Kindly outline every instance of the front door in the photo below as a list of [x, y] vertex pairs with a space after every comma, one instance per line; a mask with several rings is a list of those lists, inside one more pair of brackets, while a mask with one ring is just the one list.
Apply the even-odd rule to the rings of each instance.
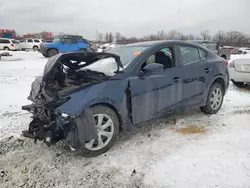
[[62, 52], [69, 52], [74, 51], [73, 48], [71, 40], [72, 39], [66, 38], [62, 39], [61, 39], [59, 47], [59, 51]]
[[[179, 103], [182, 99], [182, 76], [180, 71], [177, 67], [172, 55], [174, 51], [170, 48], [166, 48], [169, 50], [164, 52], [165, 47], [164, 49], [161, 49], [149, 57], [141, 68], [142, 70], [147, 64], [152, 63], [157, 63], [164, 64], [164, 70], [159, 72], [155, 72], [149, 75], [144, 74], [135, 76], [129, 78], [130, 87], [131, 89], [132, 111], [132, 118], [133, 124], [137, 124], [159, 117], [163, 115], [174, 106]], [[163, 56], [161, 52], [165, 53], [166, 57]]]

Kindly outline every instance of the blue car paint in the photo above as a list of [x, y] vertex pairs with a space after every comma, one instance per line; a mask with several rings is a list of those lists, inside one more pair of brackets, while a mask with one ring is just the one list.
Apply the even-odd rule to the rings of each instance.
[[[129, 80], [126, 79], [122, 80], [109, 80], [105, 82], [100, 83], [91, 85], [84, 88], [77, 92], [70, 95], [70, 100], [69, 100], [65, 103], [56, 109], [62, 112], [68, 114], [72, 116], [77, 116], [81, 114], [85, 109], [93, 105], [102, 104], [108, 105], [113, 107], [118, 113], [118, 115], [122, 125], [128, 125], [128, 117], [127, 102], [127, 98], [125, 94], [125, 90], [128, 86], [128, 81]], [[131, 127], [125, 127], [125, 129], [131, 129]]]
[[63, 53], [67, 52], [78, 51], [82, 49], [86, 49], [89, 48], [89, 44], [88, 43], [84, 43], [82, 40], [78, 40], [78, 42], [74, 44], [70, 44], [66, 43], [62, 44], [61, 39], [59, 40], [55, 43], [54, 42], [50, 43], [45, 43], [42, 45], [48, 49], [56, 49], [59, 51], [57, 52]]
[[[156, 43], [135, 58], [123, 73], [118, 73], [113, 77], [107, 81], [89, 86], [71, 95], [71, 99], [57, 109], [63, 112], [74, 116], [78, 115], [91, 106], [97, 104], [107, 104], [113, 107], [119, 115], [122, 124], [125, 130], [131, 130], [131, 126], [156, 118], [162, 115], [167, 111], [180, 107], [201, 106], [205, 104], [210, 87], [216, 79], [222, 79], [225, 85], [225, 93], [228, 88], [228, 73], [223, 62], [224, 60], [216, 55], [208, 52], [208, 60], [205, 60], [198, 65], [184, 66], [182, 60], [177, 58], [177, 67], [175, 68], [167, 69], [161, 72], [150, 75], [139, 76], [137, 70], [144, 62], [149, 53], [151, 53], [162, 47], [172, 45], [171, 41], [169, 42]], [[173, 49], [177, 49], [179, 44], [190, 44], [188, 43], [175, 41]], [[202, 47], [198, 45], [192, 44], [192, 46], [206, 50]], [[130, 94], [126, 94], [125, 90], [129, 90]], [[178, 50], [176, 56], [179, 57]]]

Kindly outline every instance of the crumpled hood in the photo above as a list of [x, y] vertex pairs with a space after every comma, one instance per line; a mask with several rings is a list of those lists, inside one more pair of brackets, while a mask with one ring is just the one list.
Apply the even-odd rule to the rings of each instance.
[[123, 68], [123, 66], [120, 60], [120, 57], [117, 55], [110, 53], [87, 52], [86, 52], [68, 52], [70, 53], [58, 54], [50, 58], [46, 64], [44, 70], [43, 77], [43, 81], [47, 81], [49, 77], [53, 75], [55, 69], [62, 65], [62, 64], [67, 66], [72, 69], [77, 68], [78, 64], [77, 63], [73, 63], [69, 64], [67, 60], [72, 60], [82, 62], [86, 62], [81, 68], [85, 67], [92, 64], [98, 60], [101, 59], [112, 57], [114, 58], [117, 64], [117, 71], [119, 71], [119, 68]]

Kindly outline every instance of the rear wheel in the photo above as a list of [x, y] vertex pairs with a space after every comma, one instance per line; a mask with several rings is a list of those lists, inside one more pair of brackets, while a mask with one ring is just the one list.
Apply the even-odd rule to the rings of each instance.
[[2, 50], [9, 51], [10, 50], [9, 47], [4, 47], [4, 49]]
[[243, 82], [237, 82], [232, 80], [232, 82], [236, 87], [241, 88], [246, 88], [247, 86], [248, 85]]
[[33, 46], [33, 50], [36, 51], [38, 50], [38, 46]]
[[91, 157], [103, 154], [104, 153], [110, 149], [116, 140], [118, 135], [119, 129], [119, 120], [116, 113], [110, 108], [105, 106], [94, 106], [91, 108], [95, 119], [98, 136], [98, 139], [94, 139], [89, 142], [86, 142], [85, 146], [81, 149], [81, 152], [83, 156], [87, 157]]
[[47, 52], [47, 56], [50, 57], [51, 57], [58, 54], [58, 51], [55, 49], [51, 49]]
[[207, 114], [216, 114], [220, 109], [223, 103], [224, 96], [224, 92], [222, 88], [221, 84], [220, 84], [216, 82], [211, 87], [208, 94], [206, 102], [206, 105], [200, 108], [202, 112], [206, 113]]

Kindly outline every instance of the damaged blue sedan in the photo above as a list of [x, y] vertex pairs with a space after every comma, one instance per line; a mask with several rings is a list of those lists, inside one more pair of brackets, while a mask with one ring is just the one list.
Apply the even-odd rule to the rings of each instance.
[[56, 55], [49, 59], [44, 69], [43, 75], [36, 78], [32, 85], [30, 94], [28, 98], [32, 103], [21, 108], [32, 113], [32, 120], [27, 131], [22, 131], [25, 137], [42, 140], [48, 145], [54, 144], [60, 140], [65, 139], [71, 149], [81, 151], [84, 156], [95, 156], [106, 152], [114, 143], [120, 131], [132, 131], [134, 127], [142, 123], [165, 115], [173, 110], [196, 106], [200, 108], [203, 113], [214, 114], [218, 112], [222, 105], [224, 96], [228, 90], [229, 78], [226, 61], [207, 49], [195, 43], [180, 41], [159, 41], [155, 42], [146, 42], [131, 44], [115, 48], [104, 53], [84, 52], [74, 52]]

